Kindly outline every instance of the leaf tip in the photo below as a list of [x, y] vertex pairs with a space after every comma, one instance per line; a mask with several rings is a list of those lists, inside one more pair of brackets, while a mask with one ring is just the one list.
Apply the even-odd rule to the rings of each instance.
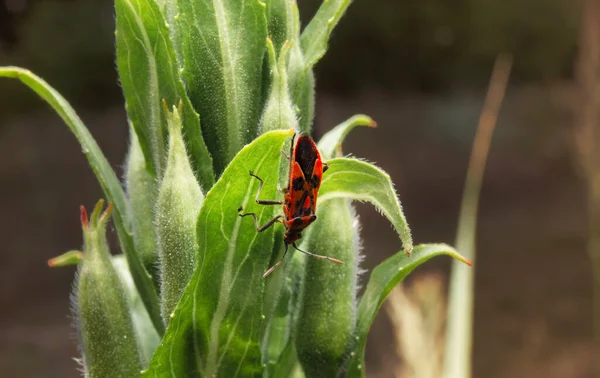
[[460, 261], [471, 267], [473, 266], [473, 263], [468, 259], [464, 257], [460, 256], [459, 261]]
[[108, 202], [108, 206], [107, 207], [103, 213], [100, 218], [100, 221], [101, 223], [105, 223], [111, 214], [112, 212], [113, 206], [112, 202]]
[[87, 212], [84, 206], [82, 204], [80, 207], [80, 213], [81, 223], [84, 228], [88, 228], [89, 222]]

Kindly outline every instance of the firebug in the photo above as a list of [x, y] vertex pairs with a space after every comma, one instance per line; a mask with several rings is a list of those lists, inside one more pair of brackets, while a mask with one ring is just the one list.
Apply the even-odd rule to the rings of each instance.
[[273, 266], [266, 271], [263, 277], [268, 276], [283, 260], [288, 250], [289, 245], [300, 252], [320, 259], [324, 259], [343, 265], [342, 261], [326, 256], [316, 254], [299, 249], [295, 242], [302, 237], [302, 231], [316, 220], [316, 209], [318, 193], [321, 184], [323, 173], [329, 168], [323, 161], [315, 143], [309, 136], [293, 134], [289, 156], [282, 151], [282, 153], [289, 161], [288, 185], [284, 190], [284, 200], [261, 200], [259, 197], [265, 181], [250, 171], [250, 175], [260, 181], [259, 187], [256, 196], [256, 203], [262, 205], [283, 205], [283, 213], [276, 216], [261, 227], [258, 223], [256, 213], [240, 213], [239, 217], [253, 216], [257, 232], [263, 232], [277, 222], [284, 224], [285, 229], [284, 239], [285, 250], [281, 259]]

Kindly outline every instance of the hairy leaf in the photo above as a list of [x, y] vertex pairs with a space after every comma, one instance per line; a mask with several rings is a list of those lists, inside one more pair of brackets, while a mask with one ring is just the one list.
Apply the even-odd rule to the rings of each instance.
[[[288, 69], [291, 95], [298, 109], [298, 116], [301, 130], [308, 133], [311, 129], [314, 113], [314, 76], [312, 68], [325, 53], [330, 35], [333, 29], [349, 5], [351, 0], [329, 0], [323, 2], [316, 14], [304, 30], [300, 38], [300, 43], [292, 50]], [[296, 23], [294, 34], [296, 40], [299, 32], [299, 21], [297, 8], [295, 5], [292, 10], [296, 13], [295, 19]]]
[[162, 177], [166, 156], [167, 122], [162, 110], [161, 100], [165, 100], [170, 107], [182, 103], [183, 132], [192, 166], [203, 189], [207, 191], [214, 182], [211, 158], [201, 133], [199, 116], [193, 108], [179, 74], [179, 67], [167, 25], [157, 3], [153, 0], [116, 0], [117, 26], [117, 60], [121, 82], [126, 100], [128, 114], [138, 136], [147, 164], [156, 177]]
[[301, 44], [307, 66], [307, 69], [312, 68], [325, 53], [327, 49], [327, 44], [332, 31], [350, 4], [352, 0], [325, 0], [322, 4], [313, 18], [306, 27], [302, 33], [301, 38]]
[[365, 115], [355, 115], [337, 126], [322, 136], [318, 143], [318, 146], [322, 154], [327, 158], [331, 158], [335, 156], [341, 155], [341, 144], [349, 133], [351, 131], [356, 127], [361, 126], [376, 127], [376, 123], [369, 117]]
[[29, 71], [18, 67], [0, 67], [0, 77], [17, 78], [34, 91], [52, 107], [64, 121], [79, 142], [88, 161], [107, 198], [113, 203], [113, 215], [115, 227], [117, 231], [122, 249], [127, 258], [134, 280], [155, 327], [161, 334], [164, 329], [160, 315], [158, 296], [155, 290], [151, 277], [145, 269], [133, 245], [133, 240], [129, 225], [130, 215], [128, 211], [128, 203], [123, 189], [117, 177], [94, 139], [68, 102], [57, 92], [43, 80]]
[[288, 129], [290, 128], [297, 129], [297, 123], [296, 116], [289, 94], [287, 82], [286, 62], [290, 46], [289, 42], [283, 43], [281, 50], [277, 58], [275, 52], [271, 39], [267, 39], [267, 48], [269, 59], [269, 64], [272, 78], [270, 91], [261, 120], [261, 133], [277, 129]]
[[301, 46], [300, 39], [300, 20], [298, 8], [295, 1], [291, 1], [287, 3], [288, 22], [290, 25], [288, 32], [288, 38], [293, 42], [287, 67], [290, 95], [296, 107], [296, 111], [299, 122], [301, 132], [310, 132], [314, 115], [315, 98], [314, 83], [314, 75], [312, 69], [307, 66]]
[[441, 255], [447, 255], [471, 265], [468, 261], [450, 246], [443, 244], [423, 244], [415, 247], [412, 256], [407, 256], [402, 250], [380, 264], [372, 271], [365, 291], [360, 301], [358, 309], [356, 332], [356, 347], [351, 354], [352, 358], [349, 365], [346, 376], [350, 378], [359, 378], [365, 376], [364, 355], [368, 333], [371, 325], [377, 313], [390, 291], [401, 281], [417, 267], [433, 257]]
[[127, 261], [124, 255], [114, 255], [111, 260], [116, 271], [123, 286], [131, 312], [131, 316], [139, 350], [142, 358], [142, 362], [143, 368], [147, 366], [154, 352], [160, 341], [160, 337], [156, 331], [139, 295], [131, 276]]
[[298, 43], [297, 39], [298, 36], [295, 27], [297, 15], [297, 6], [295, 0], [265, 0], [266, 7], [267, 25], [269, 35], [273, 42], [276, 51], [279, 51], [285, 42], [291, 42]]
[[214, 160], [215, 173], [219, 175], [244, 144], [255, 138], [261, 113], [261, 92], [263, 59], [265, 52], [267, 33], [266, 26], [265, 5], [258, 0], [241, 1], [237, 0], [197, 0], [197, 1], [179, 1], [179, 30], [184, 61], [183, 75], [188, 87], [192, 104], [202, 117], [202, 129], [205, 140]]
[[242, 207], [244, 212], [255, 212], [261, 225], [271, 219], [277, 209], [273, 206], [259, 206], [254, 201], [259, 182], [248, 174], [251, 170], [266, 181], [260, 197], [264, 199], [276, 198], [276, 187], [281, 149], [286, 139], [293, 133], [289, 130], [266, 133], [241, 150], [206, 197], [200, 212], [197, 231], [201, 264], [196, 269], [174, 313], [166, 333], [145, 375], [151, 377], [173, 376], [232, 377], [257, 377], [262, 375], [262, 367], [260, 344], [263, 325], [262, 310], [263, 281], [262, 276], [267, 269], [273, 247], [273, 227], [261, 233], [255, 231], [252, 216], [238, 217], [238, 207]]
[[343, 197], [372, 203], [392, 224], [399, 235], [406, 253], [410, 255], [413, 245], [410, 230], [389, 176], [383, 171], [371, 164], [360, 160], [347, 158], [337, 158], [328, 161], [329, 169], [324, 175], [319, 195], [319, 202], [323, 203], [330, 199]]
[[133, 235], [134, 245], [139, 256], [146, 269], [152, 275], [157, 291], [160, 286], [160, 279], [158, 273], [158, 259], [156, 241], [156, 235], [154, 225], [154, 215], [157, 192], [157, 181], [147, 169], [145, 160], [137, 136], [130, 122], [130, 143], [126, 161], [125, 183], [128, 197], [130, 202], [131, 224]]
[[83, 258], [83, 253], [78, 250], [70, 250], [60, 255], [55, 257], [48, 260], [48, 266], [52, 268], [59, 267], [63, 267], [73, 265], [77, 265]]
[[[299, 301], [304, 263], [303, 256], [297, 256], [291, 252], [281, 268], [276, 270], [269, 276], [265, 291], [264, 310], [267, 324], [263, 338], [262, 349], [263, 364], [265, 368], [264, 378], [282, 378], [290, 376], [290, 372], [297, 360], [295, 348], [292, 337], [293, 321], [293, 316], [297, 311], [296, 307]], [[279, 260], [284, 250], [280, 248], [282, 253], [273, 255], [272, 264]], [[278, 291], [272, 295], [277, 296], [273, 302], [269, 300], [269, 291]], [[280, 247], [283, 247], [283, 234], [274, 241], [281, 243]]]

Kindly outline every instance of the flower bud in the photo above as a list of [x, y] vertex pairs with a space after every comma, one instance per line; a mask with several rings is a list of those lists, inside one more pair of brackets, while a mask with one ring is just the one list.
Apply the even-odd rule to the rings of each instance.
[[169, 322], [170, 316], [178, 302], [197, 264], [198, 245], [196, 237], [196, 226], [199, 210], [204, 200], [204, 196], [192, 170], [182, 136], [180, 112], [174, 107], [170, 113], [164, 104], [167, 115], [169, 131], [169, 148], [166, 169], [159, 189], [156, 208], [156, 229], [160, 264], [161, 288], [161, 311], [165, 324]]
[[316, 377], [337, 377], [340, 373], [339, 368], [343, 365], [351, 350], [356, 318], [357, 259], [359, 247], [358, 230], [358, 221], [347, 199], [332, 199], [318, 207], [316, 221], [301, 248], [308, 251], [342, 260], [344, 265], [332, 264], [327, 261], [306, 256], [305, 275], [296, 326], [295, 343], [299, 360], [307, 376]]
[[133, 377], [140, 376], [141, 368], [140, 357], [125, 292], [117, 274], [112, 264], [105, 231], [110, 212], [111, 206], [101, 215], [103, 201], [99, 201], [88, 222], [86, 210], [82, 207], [82, 222], [84, 238], [84, 258], [79, 267], [75, 288], [74, 305], [76, 311], [86, 377], [94, 378], [117, 377]]

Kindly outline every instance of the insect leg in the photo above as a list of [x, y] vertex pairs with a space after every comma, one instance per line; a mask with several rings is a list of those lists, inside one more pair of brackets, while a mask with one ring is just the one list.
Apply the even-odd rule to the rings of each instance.
[[282, 205], [284, 201], [276, 200], [260, 200], [259, 198], [264, 182], [263, 180], [252, 172], [250, 172], [250, 176], [254, 177], [260, 181], [259, 187], [255, 198], [256, 199], [256, 203], [263, 205]]
[[287, 242], [285, 245], [285, 249], [284, 253], [279, 261], [265, 272], [263, 275], [263, 278], [267, 277], [270, 273], [271, 274], [276, 267], [279, 266], [285, 257], [287, 253], [289, 244], [288, 246]]
[[324, 173], [329, 169], [329, 165], [327, 163], [323, 162], [323, 173]]
[[240, 217], [251, 216], [252, 216], [254, 220], [255, 226], [257, 232], [263, 232], [275, 223], [278, 222], [282, 222], [279, 220], [283, 217], [282, 216], [281, 214], [276, 216], [272, 219], [267, 222], [266, 224], [261, 227], [259, 226], [256, 214], [254, 213], [245, 213], [243, 214], [239, 214]]
[[288, 155], [282, 150], [280, 151], [283, 156], [288, 160], [290, 159]]
[[342, 261], [337, 259], [333, 258], [327, 256], [319, 255], [309, 252], [302, 250], [297, 247], [295, 243], [292, 243], [293, 247], [297, 250], [308, 255], [315, 257], [319, 259], [325, 259], [332, 262], [339, 264], [344, 264]]

